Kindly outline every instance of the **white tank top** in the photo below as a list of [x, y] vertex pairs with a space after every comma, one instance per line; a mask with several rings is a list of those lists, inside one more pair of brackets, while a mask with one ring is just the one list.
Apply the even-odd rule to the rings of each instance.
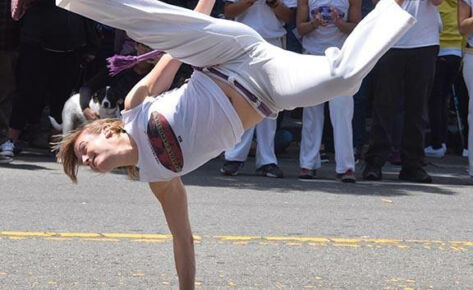
[[[469, 5], [471, 13], [470, 17], [472, 17], [473, 15], [473, 0], [463, 0], [465, 3]], [[467, 38], [467, 42], [471, 48], [472, 46], [473, 48], [473, 34], [469, 34]]]
[[437, 6], [433, 5], [431, 0], [412, 0], [410, 1], [404, 1], [403, 6], [404, 9], [417, 19], [417, 23], [393, 46], [396, 48], [415, 48], [435, 45], [439, 45], [439, 36], [441, 28], [441, 20]]
[[[339, 30], [334, 24], [330, 23], [325, 27], [320, 26], [308, 34], [303, 36], [302, 41], [302, 46], [306, 53], [318, 55], [323, 55], [325, 51], [328, 47], [336, 47], [341, 48], [348, 35]], [[323, 9], [324, 6], [332, 6], [338, 9], [339, 13], [344, 21], [347, 21], [350, 3], [349, 0], [308, 0], [309, 8], [309, 17], [312, 21], [314, 17], [314, 13], [318, 8]]]
[[138, 145], [138, 164], [140, 180], [145, 182], [168, 181], [175, 177], [183, 175], [199, 167], [222, 152], [231, 148], [240, 141], [243, 132], [243, 127], [238, 115], [226, 96], [216, 83], [203, 73], [195, 71], [189, 82], [180, 88], [163, 94], [155, 98], [148, 98], [141, 104], [130, 110], [122, 111], [122, 120], [125, 124], [125, 129]]

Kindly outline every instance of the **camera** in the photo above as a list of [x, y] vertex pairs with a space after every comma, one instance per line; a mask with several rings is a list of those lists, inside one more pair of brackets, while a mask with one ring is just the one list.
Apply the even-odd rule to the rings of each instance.
[[[318, 12], [321, 16], [322, 19], [328, 23], [332, 23], [332, 11], [330, 6], [321, 6], [317, 8], [316, 7], [313, 11], [312, 9], [312, 16], [316, 17], [315, 16], [316, 12]], [[341, 10], [334, 8], [336, 9], [338, 13], [340, 18], [342, 18], [344, 17], [344, 13], [340, 11]]]

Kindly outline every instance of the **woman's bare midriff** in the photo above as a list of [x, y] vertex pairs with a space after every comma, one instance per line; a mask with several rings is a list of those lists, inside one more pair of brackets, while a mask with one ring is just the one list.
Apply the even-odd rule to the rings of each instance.
[[242, 123], [244, 130], [246, 130], [252, 127], [261, 121], [262, 119], [261, 115], [250, 105], [244, 96], [235, 89], [229, 84], [215, 77], [211, 76], [211, 77], [222, 90], [229, 99], [238, 115]]

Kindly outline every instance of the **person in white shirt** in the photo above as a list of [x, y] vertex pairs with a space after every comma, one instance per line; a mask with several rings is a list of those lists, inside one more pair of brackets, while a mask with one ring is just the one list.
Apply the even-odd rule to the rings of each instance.
[[[267, 42], [285, 49], [285, 40], [286, 31], [284, 27], [284, 23], [291, 21], [294, 14], [294, 9], [297, 5], [296, 0], [226, 0], [225, 5], [224, 12], [227, 19], [233, 19], [241, 23], [248, 25], [261, 35]], [[254, 134], [256, 131], [256, 172], [263, 176], [279, 178], [283, 178], [283, 173], [278, 166], [277, 158], [275, 152], [274, 141], [277, 125], [276, 120], [271, 118], [265, 118], [260, 123], [246, 131], [242, 137], [241, 142], [237, 144], [231, 149], [225, 152], [225, 162], [223, 166], [220, 170], [224, 175], [237, 175], [247, 158], [251, 147]]]
[[[299, 0], [297, 14], [297, 29], [302, 38], [302, 44], [305, 54], [322, 55], [328, 47], [336, 47], [341, 48], [347, 37], [361, 19], [361, 0]], [[343, 182], [357, 182], [354, 174], [355, 164], [353, 148], [353, 138], [352, 125], [354, 102], [352, 95], [336, 96], [329, 101], [329, 107], [334, 136], [336, 168], [336, 178]], [[312, 107], [304, 107], [303, 112], [303, 122], [300, 155], [300, 163], [301, 171], [299, 175], [299, 179], [312, 179], [316, 177], [316, 170], [321, 167], [320, 148], [322, 139], [324, 123], [324, 104]]]
[[424, 117], [427, 99], [430, 95], [435, 73], [435, 69], [439, 46], [440, 17], [437, 7], [443, 0], [404, 1], [403, 8], [418, 20], [415, 26], [384, 56], [380, 60], [374, 70], [374, 95], [372, 116], [373, 120], [370, 133], [369, 147], [365, 156], [366, 166], [362, 175], [365, 180], [382, 180], [382, 169], [391, 151], [393, 132], [396, 114], [402, 101], [404, 110], [401, 147], [401, 170], [399, 174], [399, 179], [412, 182], [427, 183], [432, 182], [432, 178], [423, 168], [425, 155], [424, 150], [424, 130], [425, 124]]
[[[302, 106], [313, 106], [339, 95], [350, 95], [357, 91], [363, 78], [372, 68], [380, 57], [415, 23], [415, 19], [398, 6], [403, 0], [381, 0], [375, 9], [352, 32], [341, 49], [328, 49], [325, 56], [301, 55], [284, 50], [266, 42], [254, 30], [240, 23], [214, 18], [154, 0], [119, 0], [109, 1], [83, 0], [57, 0], [58, 5], [74, 12], [123, 30], [136, 41], [166, 52], [151, 72], [132, 89], [125, 99], [122, 121], [111, 119], [97, 120], [74, 132], [66, 135], [56, 146], [59, 151], [57, 156], [63, 165], [66, 174], [76, 183], [79, 164], [87, 166], [94, 171], [104, 173], [118, 167], [125, 167], [131, 176], [136, 176], [138, 166], [140, 179], [147, 182], [161, 204], [173, 237], [175, 260], [181, 289], [194, 289], [195, 263], [192, 233], [188, 216], [186, 192], [180, 177], [198, 167], [239, 141], [245, 129], [253, 127], [265, 117], [274, 116], [281, 110]], [[169, 87], [182, 61], [197, 68], [187, 84], [176, 90], [163, 94]], [[209, 14], [215, 0], [200, 0], [195, 10]]]
[[469, 96], [468, 125], [469, 123], [468, 142], [469, 173], [472, 181], [473, 181], [473, 1], [469, 0], [460, 0], [458, 3], [458, 26], [461, 34], [467, 36], [467, 46], [464, 51], [463, 62], [463, 73]]

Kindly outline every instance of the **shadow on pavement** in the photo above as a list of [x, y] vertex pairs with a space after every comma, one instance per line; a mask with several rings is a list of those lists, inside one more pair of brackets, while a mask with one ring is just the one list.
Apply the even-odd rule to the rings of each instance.
[[26, 170], [52, 170], [44, 166], [37, 165], [34, 163], [55, 163], [56, 159], [52, 153], [45, 149], [33, 149], [27, 148], [22, 151], [19, 155], [14, 157], [12, 163], [6, 163], [0, 164], [0, 168], [4, 168]]
[[297, 178], [298, 169], [296, 160], [286, 159], [280, 161], [280, 166], [285, 174], [285, 178], [281, 179], [268, 178], [256, 175], [254, 172], [253, 160], [249, 161], [238, 176], [227, 176], [221, 175], [219, 171], [222, 161], [214, 159], [192, 173], [183, 177], [184, 184], [191, 186], [216, 187], [229, 187], [243, 189], [249, 189], [259, 191], [270, 191], [282, 193], [289, 191], [296, 191], [307, 192], [314, 191], [344, 195], [363, 195], [386, 196], [407, 196], [419, 193], [449, 195], [454, 195], [455, 191], [449, 189], [449, 186], [457, 186], [467, 185], [468, 179], [454, 178], [456, 175], [442, 177], [438, 174], [434, 175], [434, 184], [419, 184], [402, 182], [398, 180], [398, 169], [387, 168], [383, 181], [376, 182], [362, 181], [360, 177], [361, 168], [357, 168], [359, 181], [354, 184], [346, 184], [336, 181], [334, 175], [334, 169], [330, 165], [318, 171], [318, 179], [309, 181], [302, 181]]

